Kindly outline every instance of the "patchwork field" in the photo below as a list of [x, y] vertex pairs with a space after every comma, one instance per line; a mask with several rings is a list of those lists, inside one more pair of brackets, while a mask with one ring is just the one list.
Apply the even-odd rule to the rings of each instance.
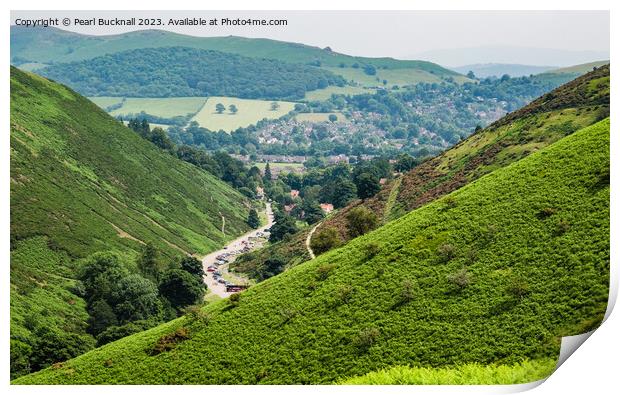
[[306, 121], [307, 122], [325, 122], [329, 121], [329, 115], [336, 115], [337, 121], [341, 122], [346, 121], [346, 117], [341, 113], [302, 113], [295, 116], [295, 120], [302, 122]]
[[[271, 110], [271, 105], [272, 101], [247, 99], [241, 99], [229, 97], [209, 97], [202, 108], [191, 120], [198, 122], [201, 126], [213, 131], [223, 130], [229, 132], [241, 127], [246, 127], [259, 121], [265, 118], [272, 119], [276, 119], [286, 114], [294, 109], [295, 103], [291, 102], [278, 101], [279, 108], [275, 110]], [[227, 108], [221, 115], [216, 112], [216, 106], [219, 102]], [[235, 114], [230, 113], [229, 106], [234, 104], [239, 111]]]
[[370, 94], [375, 93], [374, 89], [365, 88], [356, 86], [346, 86], [342, 87], [334, 86], [330, 86], [323, 89], [312, 91], [306, 92], [305, 99], [309, 101], [322, 101], [331, 98], [331, 94], [348, 95], [355, 95], [367, 93]]

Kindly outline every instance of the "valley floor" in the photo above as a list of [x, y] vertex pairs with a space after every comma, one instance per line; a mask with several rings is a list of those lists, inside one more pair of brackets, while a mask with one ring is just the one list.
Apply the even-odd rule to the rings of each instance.
[[260, 248], [264, 242], [263, 234], [274, 224], [274, 218], [271, 203], [266, 202], [266, 211], [267, 223], [263, 226], [257, 229], [247, 233], [232, 241], [222, 248], [207, 255], [202, 259], [203, 267], [205, 272], [204, 281], [207, 285], [210, 291], [222, 298], [229, 297], [233, 292], [227, 292], [225, 283], [219, 283], [214, 276], [214, 272], [209, 272], [208, 268], [215, 265], [219, 257], [223, 255], [227, 257], [227, 262], [219, 266], [218, 269], [222, 274], [223, 279], [227, 278], [231, 279], [237, 284], [242, 284], [247, 283], [247, 279], [238, 276], [228, 271], [229, 264], [240, 254], [244, 252], [249, 252], [243, 250], [248, 248], [251, 250]]

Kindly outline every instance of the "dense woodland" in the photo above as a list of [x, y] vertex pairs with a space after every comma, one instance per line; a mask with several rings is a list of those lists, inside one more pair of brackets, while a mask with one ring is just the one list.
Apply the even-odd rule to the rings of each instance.
[[181, 47], [137, 49], [103, 56], [87, 60], [49, 66], [39, 72], [43, 75], [69, 85], [85, 96], [156, 97], [213, 96], [228, 96], [253, 99], [259, 98], [270, 99], [301, 99], [307, 91], [324, 88], [331, 85], [344, 85], [344, 79], [330, 72], [311, 66], [285, 63], [275, 60], [251, 58], [222, 52]]

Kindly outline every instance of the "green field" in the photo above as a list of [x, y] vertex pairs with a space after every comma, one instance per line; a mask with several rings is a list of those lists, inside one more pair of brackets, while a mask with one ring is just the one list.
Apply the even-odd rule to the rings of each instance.
[[[202, 108], [191, 120], [197, 122], [203, 127], [213, 131], [223, 130], [229, 132], [241, 127], [246, 127], [266, 118], [269, 119], [276, 119], [286, 114], [294, 109], [295, 103], [291, 102], [278, 101], [280, 107], [274, 111], [270, 110], [272, 101], [261, 100], [241, 99], [229, 97], [209, 97]], [[222, 114], [218, 114], [215, 108], [217, 103], [221, 103], [226, 107], [226, 111]], [[237, 114], [231, 114], [227, 108], [233, 103], [238, 109]]]
[[371, 94], [376, 93], [374, 89], [365, 88], [356, 86], [346, 86], [342, 87], [334, 86], [330, 86], [323, 89], [306, 92], [305, 99], [309, 101], [321, 101], [326, 100], [331, 98], [332, 94], [342, 95], [346, 95]]
[[104, 110], [108, 107], [122, 103], [124, 98], [120, 97], [88, 97], [88, 99]]
[[300, 113], [295, 116], [295, 120], [302, 122], [306, 121], [309, 122], [329, 122], [329, 115], [336, 115], [337, 121], [342, 122], [347, 120], [345, 116], [341, 113]]
[[205, 102], [206, 98], [202, 97], [176, 97], [174, 98], [127, 98], [122, 107], [111, 112], [112, 116], [126, 115], [131, 114], [138, 114], [143, 111], [147, 114], [163, 118], [172, 118], [176, 116], [185, 116], [197, 113], [202, 107]]
[[[415, 84], [421, 82], [433, 83], [434, 82], [438, 83], [442, 81], [438, 76], [422, 70], [414, 69], [377, 69], [376, 75], [368, 75], [360, 68], [324, 67], [332, 72], [343, 76], [347, 81], [351, 81], [363, 87], [373, 87], [384, 86], [383, 80], [387, 80], [386, 87], [391, 87], [394, 85], [402, 86]], [[463, 78], [458, 79], [463, 81]]]
[[[609, 276], [609, 118], [572, 134], [543, 149], [475, 181], [376, 230], [254, 286], [241, 294], [238, 301], [221, 300], [203, 309], [208, 319], [184, 317], [144, 332], [121, 339], [62, 364], [15, 380], [14, 384], [156, 384], [281, 384], [330, 383], [399, 366], [443, 369], [470, 364], [511, 366], [530, 360], [557, 360], [561, 336], [583, 333], [599, 326], [607, 307]], [[191, 335], [178, 341], [170, 351], [153, 356], [150, 352], [160, 341], [180, 328]], [[526, 369], [517, 382], [537, 381], [550, 365], [545, 361], [541, 368]], [[498, 370], [487, 379], [511, 378]]]

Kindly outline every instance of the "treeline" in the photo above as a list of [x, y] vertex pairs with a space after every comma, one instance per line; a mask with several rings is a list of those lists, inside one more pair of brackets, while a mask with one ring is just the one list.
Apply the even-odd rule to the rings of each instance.
[[148, 48], [125, 51], [76, 62], [52, 65], [40, 70], [42, 75], [66, 84], [86, 96], [147, 97], [222, 96], [229, 96], [253, 99], [302, 99], [307, 91], [319, 89], [332, 85], [344, 86], [345, 82], [344, 78], [325, 70], [307, 65], [287, 63], [275, 60], [251, 58], [223, 52], [182, 47], [167, 47], [165, 48]]
[[160, 148], [175, 156], [179, 159], [192, 164], [210, 173], [228, 183], [240, 192], [247, 197], [252, 199], [256, 197], [256, 188], [263, 185], [260, 171], [257, 167], [247, 168], [242, 161], [234, 158], [224, 152], [219, 151], [212, 154], [209, 154], [202, 149], [197, 148], [184, 144], [178, 145], [173, 142], [162, 128], [156, 127], [151, 129], [147, 120], [143, 119], [130, 119], [127, 126], [145, 139], [151, 142]]
[[29, 338], [11, 339], [11, 375], [16, 377], [43, 369], [53, 364], [73, 358], [90, 350], [95, 347], [144, 330], [177, 317], [185, 311], [186, 307], [202, 303], [205, 290], [202, 263], [189, 255], [175, 261], [164, 261], [152, 244], [146, 244], [137, 260], [133, 262], [109, 252], [96, 253], [83, 261], [77, 277], [77, 282], [70, 291], [85, 300], [88, 316], [87, 324], [70, 321], [70, 325], [86, 325], [85, 332], [75, 333], [66, 327], [50, 325], [53, 319], [47, 309], [43, 309], [41, 314], [29, 314], [24, 325], [35, 335]]
[[76, 292], [86, 300], [89, 315], [88, 332], [96, 338], [99, 346], [175, 318], [182, 313], [185, 307], [202, 302], [205, 290], [202, 263], [194, 257], [187, 256], [176, 262], [164, 262], [159, 258], [157, 250], [150, 244], [146, 244], [141, 255], [136, 263], [138, 270], [134, 273], [127, 268], [133, 266], [111, 253], [96, 253], [83, 266], [79, 275], [80, 287]]

